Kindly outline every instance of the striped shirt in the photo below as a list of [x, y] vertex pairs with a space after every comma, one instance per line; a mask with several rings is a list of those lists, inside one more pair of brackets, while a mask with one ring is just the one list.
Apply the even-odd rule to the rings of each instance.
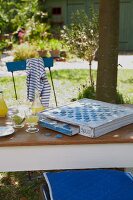
[[38, 90], [40, 96], [41, 102], [44, 107], [48, 107], [49, 106], [50, 92], [51, 88], [49, 83], [47, 77], [44, 65], [43, 59], [41, 58], [33, 58], [31, 59], [27, 59], [26, 62], [26, 67], [27, 77], [26, 81], [27, 85], [27, 99], [33, 102], [35, 97], [35, 90]]

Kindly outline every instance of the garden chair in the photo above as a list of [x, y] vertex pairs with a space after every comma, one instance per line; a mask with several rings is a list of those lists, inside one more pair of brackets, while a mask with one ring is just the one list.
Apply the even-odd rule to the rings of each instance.
[[70, 200], [118, 200], [116, 199], [123, 200], [132, 200], [133, 198], [133, 177], [131, 173], [116, 170], [108, 169], [93, 169], [91, 170], [71, 170], [54, 172], [50, 172], [44, 173], [44, 175], [46, 182], [41, 186], [40, 191], [40, 199], [43, 200], [52, 200], [56, 199], [65, 200], [69, 199]]
[[[17, 94], [16, 86], [15, 82], [14, 73], [16, 71], [26, 70], [26, 60], [22, 60], [24, 61], [7, 62], [6, 64], [7, 68], [8, 71], [12, 73], [12, 79], [14, 87], [15, 97], [17, 99], [18, 99]], [[53, 82], [51, 67], [53, 67], [53, 58], [51, 57], [49, 58], [43, 58], [44, 64], [45, 67], [49, 69], [50, 76], [53, 90], [54, 93], [55, 103], [57, 107], [57, 102], [55, 90]]]

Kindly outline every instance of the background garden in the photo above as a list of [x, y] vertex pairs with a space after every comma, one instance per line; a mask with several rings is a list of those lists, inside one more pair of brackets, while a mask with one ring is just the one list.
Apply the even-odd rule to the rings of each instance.
[[[92, 61], [98, 57], [97, 51], [98, 53], [99, 29], [98, 17], [92, 8], [90, 19], [83, 11], [81, 12], [77, 11], [73, 16], [73, 23], [68, 27], [53, 26], [49, 23], [50, 19], [50, 15], [42, 5], [43, 1], [41, 0], [19, 0], [21, 1], [16, 0], [8, 1], [0, 0], [0, 51], [1, 57], [6, 51], [13, 56], [15, 61], [23, 60], [34, 57], [54, 57], [55, 61], [60, 59], [60, 61], [69, 61], [73, 58], [77, 59], [80, 58], [88, 61], [88, 69], [55, 70], [53, 67], [52, 71], [58, 105], [62, 105], [79, 98], [96, 98], [96, 82], [97, 70], [92, 70]], [[33, 172], [33, 181], [28, 181], [28, 174], [24, 172], [15, 173], [0, 173], [0, 199], [9, 200], [7, 199], [16, 200], [35, 200], [39, 198], [39, 186], [43, 180], [36, 178], [43, 172]], [[116, 103], [133, 103], [133, 89], [132, 85], [133, 83], [132, 70], [126, 69], [118, 69], [117, 86], [117, 96]], [[13, 84], [11, 77], [0, 77], [0, 86], [4, 91], [4, 97], [9, 104], [10, 105], [14, 96]], [[25, 82], [26, 76], [19, 76], [15, 75], [19, 101], [26, 101], [26, 86]], [[50, 106], [55, 106], [53, 94], [51, 91], [51, 97]], [[23, 32], [22, 37], [19, 37], [18, 33], [21, 29]], [[50, 82], [49, 72], [47, 73], [49, 81]]]
[[[98, 16], [92, 7], [88, 16], [84, 11], [78, 11], [72, 15], [72, 23], [68, 26], [50, 25], [50, 13], [48, 13], [43, 5], [43, 0], [33, 0], [32, 3], [28, 0], [24, 1], [19, 1], [15, 0], [11, 1], [6, 1], [0, 0], [0, 8], [1, 12], [0, 17], [0, 51], [2, 55], [4, 51], [9, 51], [9, 54], [13, 55], [15, 61], [24, 60], [28, 58], [39, 57], [48, 57], [52, 56], [56, 59], [54, 60], [69, 61], [73, 58], [80, 58], [88, 61], [88, 70], [77, 70], [75, 74], [72, 70], [68, 71], [63, 70], [58, 72], [53, 69], [53, 75], [57, 94], [59, 103], [62, 98], [62, 104], [71, 100], [80, 97], [84, 97], [84, 92], [86, 97], [91, 98], [95, 98], [96, 88], [96, 71], [92, 71], [92, 62], [94, 59], [98, 59], [98, 51], [99, 31], [99, 27]], [[132, 89], [131, 84], [133, 81], [130, 70], [123, 69], [119, 70], [117, 84], [117, 103], [132, 103], [133, 101]], [[11, 80], [8, 76], [8, 78], [1, 78], [1, 85], [3, 90], [6, 95], [5, 98], [7, 99], [12, 98], [14, 94], [12, 88]], [[24, 80], [22, 85], [18, 84], [19, 91], [26, 90]], [[25, 77], [16, 77], [16, 79], [23, 80]], [[12, 92], [9, 97], [9, 90], [6, 88], [10, 88]], [[22, 31], [22, 37], [19, 37], [19, 31]], [[63, 87], [67, 88], [65, 95], [64, 94], [64, 89]], [[9, 83], [9, 87], [5, 86]], [[21, 97], [19, 98], [25, 98], [25, 96]], [[26, 92], [23, 93], [26, 95]], [[59, 85], [63, 88], [59, 87]], [[61, 98], [61, 94], [63, 94]]]

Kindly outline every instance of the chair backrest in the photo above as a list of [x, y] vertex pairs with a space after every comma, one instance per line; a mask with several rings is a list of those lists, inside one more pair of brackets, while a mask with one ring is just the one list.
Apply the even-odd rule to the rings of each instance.
[[[7, 69], [9, 72], [19, 71], [24, 70], [26, 70], [26, 60], [22, 60], [24, 61], [20, 61], [8, 62], [6, 63]], [[53, 67], [53, 58], [51, 57], [49, 58], [43, 58], [45, 68], [46, 67], [47, 68], [48, 67], [49, 68]]]
[[[15, 81], [13, 72], [17, 71], [26, 70], [26, 60], [22, 60], [24, 61], [20, 61], [8, 62], [6, 63], [7, 69], [9, 72], [12, 72], [12, 78], [14, 86], [15, 97], [17, 100], [17, 94]], [[53, 57], [49, 57], [51, 58], [43, 58], [44, 63], [44, 67], [49, 69], [51, 81], [54, 94], [56, 106], [57, 106], [56, 94], [55, 92], [52, 76], [51, 67], [53, 67], [54, 61]]]

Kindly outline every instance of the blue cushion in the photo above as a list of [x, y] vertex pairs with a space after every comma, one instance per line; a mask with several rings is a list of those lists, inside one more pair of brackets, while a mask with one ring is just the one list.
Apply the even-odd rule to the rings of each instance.
[[44, 173], [44, 175], [49, 187], [51, 200], [133, 200], [133, 178], [129, 173], [121, 172], [123, 171], [111, 170], [104, 170], [100, 169], [98, 170], [75, 170], [60, 172], [52, 172]]

